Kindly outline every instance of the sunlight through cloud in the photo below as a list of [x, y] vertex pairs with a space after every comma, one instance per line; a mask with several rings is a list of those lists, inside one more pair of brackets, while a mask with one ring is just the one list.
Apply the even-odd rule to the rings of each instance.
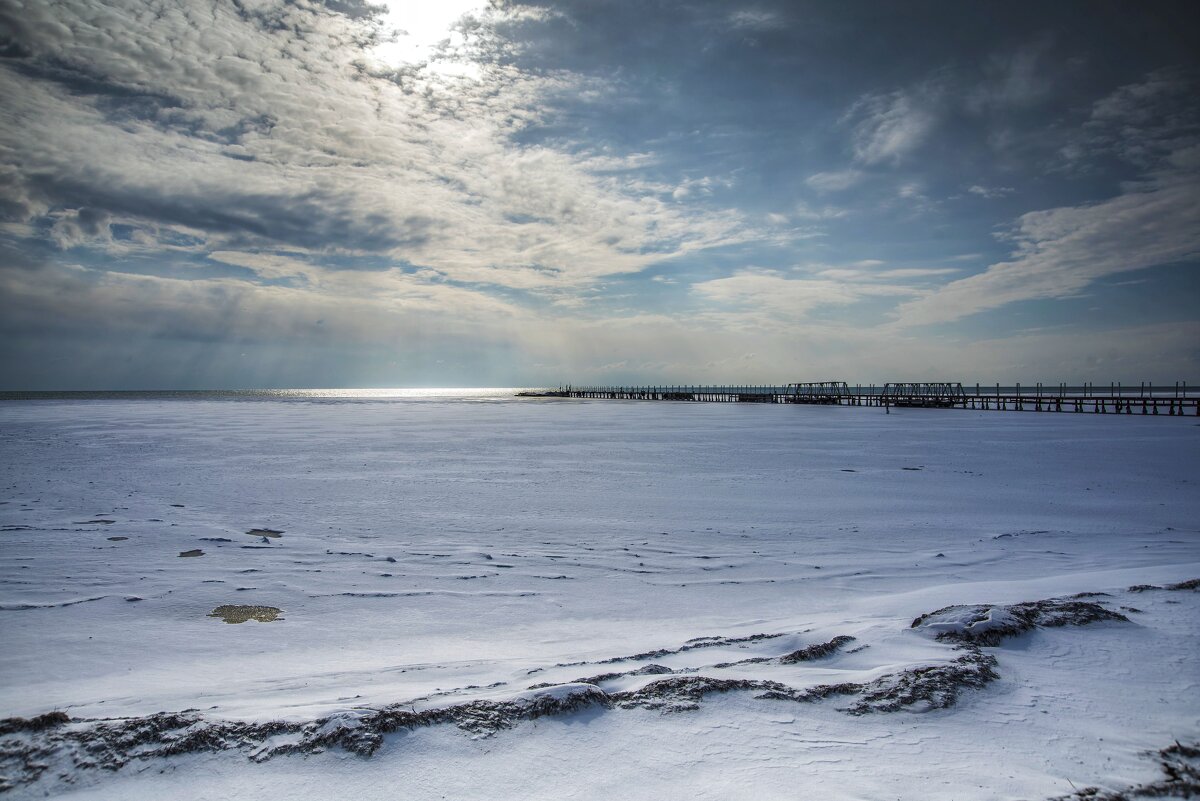
[[373, 49], [372, 54], [377, 60], [393, 68], [409, 65], [426, 65], [426, 68], [440, 74], [473, 76], [478, 71], [469, 65], [442, 58], [444, 46], [455, 47], [465, 43], [462, 33], [452, 29], [464, 15], [482, 12], [488, 7], [484, 0], [444, 0], [440, 2], [406, 2], [402, 0], [388, 0], [383, 5], [387, 9], [382, 19], [384, 26], [384, 41]]

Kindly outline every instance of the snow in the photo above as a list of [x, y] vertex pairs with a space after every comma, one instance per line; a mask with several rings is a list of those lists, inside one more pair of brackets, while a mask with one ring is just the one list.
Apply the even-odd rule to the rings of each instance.
[[932, 616], [923, 624], [925, 629], [940, 635], [957, 634], [975, 637], [1019, 626], [1019, 622], [1007, 609], [975, 605], [954, 608]]
[[[1198, 598], [1194, 591], [1127, 591], [1135, 584], [1163, 586], [1200, 576], [1200, 428], [1192, 418], [742, 405], [447, 397], [310, 397], [299, 394], [271, 400], [8, 401], [0, 404], [0, 718], [63, 710], [74, 718], [117, 718], [196, 709], [207, 719], [357, 728], [375, 709], [400, 704], [417, 712], [479, 701], [523, 705], [606, 696], [618, 701], [520, 721], [489, 736], [471, 736], [448, 724], [393, 731], [369, 759], [337, 748], [300, 754], [295, 732], [230, 750], [135, 761], [115, 773], [58, 765], [9, 797], [67, 793], [78, 798], [260, 797], [269, 792], [306, 798], [418, 798], [793, 797], [798, 787], [820, 798], [1044, 798], [1089, 785], [1116, 789], [1154, 778], [1146, 752], [1200, 737]], [[665, 711], [619, 700], [677, 676], [781, 684], [799, 691], [844, 683], [866, 684], [924, 667], [952, 665], [964, 652], [931, 635], [1006, 626], [1012, 615], [1001, 605], [1084, 594], [1130, 621], [1035, 629], [988, 648], [999, 679], [962, 693], [952, 707], [851, 716], [852, 696], [799, 704], [736, 691], [706, 695], [688, 711]], [[278, 620], [232, 624], [207, 615], [223, 604], [279, 608]], [[778, 657], [843, 636], [855, 638], [819, 659], [786, 664]], [[916, 629], [914, 618], [950, 608]]]

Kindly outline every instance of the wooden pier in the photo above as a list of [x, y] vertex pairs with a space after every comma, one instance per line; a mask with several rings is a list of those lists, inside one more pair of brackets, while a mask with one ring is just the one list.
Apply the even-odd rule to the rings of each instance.
[[885, 408], [955, 408], [980, 410], [1143, 415], [1200, 416], [1200, 394], [1183, 382], [1171, 387], [1143, 385], [1136, 387], [1113, 384], [1106, 388], [1088, 384], [1081, 386], [1064, 385], [1024, 387], [1020, 385], [964, 388], [961, 383], [941, 382], [902, 382], [852, 387], [844, 382], [826, 381], [794, 383], [776, 386], [565, 386], [549, 391], [523, 394], [544, 396], [595, 399], [691, 402], [737, 402], [861, 406]]

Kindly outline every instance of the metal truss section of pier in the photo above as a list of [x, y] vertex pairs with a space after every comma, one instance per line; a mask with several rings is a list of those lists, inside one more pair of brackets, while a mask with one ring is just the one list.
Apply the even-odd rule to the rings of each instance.
[[791, 403], [831, 404], [842, 404], [847, 402], [851, 395], [847, 382], [827, 381], [825, 382], [809, 382], [788, 384], [788, 389], [791, 394]]
[[933, 382], [902, 382], [886, 384], [881, 395], [882, 406], [951, 408], [962, 405], [966, 396], [961, 383]]
[[530, 396], [617, 400], [704, 402], [739, 402], [880, 407], [889, 411], [893, 408], [953, 408], [975, 410], [1020, 411], [1141, 415], [1200, 416], [1200, 393], [1183, 382], [1172, 387], [1143, 384], [1137, 387], [1113, 383], [1107, 388], [1094, 385], [1070, 386], [1065, 384], [1003, 387], [968, 387], [952, 382], [894, 382], [881, 385], [852, 385], [838, 381], [792, 383], [774, 386], [683, 385], [671, 386], [564, 386], [554, 390], [520, 393]]

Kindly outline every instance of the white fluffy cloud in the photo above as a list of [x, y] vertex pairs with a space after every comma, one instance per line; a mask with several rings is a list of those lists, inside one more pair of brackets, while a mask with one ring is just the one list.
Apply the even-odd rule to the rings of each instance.
[[857, 170], [849, 169], [847, 170], [815, 173], [806, 179], [806, 184], [819, 192], [840, 192], [851, 188], [861, 183], [865, 176], [864, 172]]
[[[240, 6], [179, 3], [157, 10], [134, 0], [107, 3], [78, 0], [29, 6], [19, 21], [21, 40], [29, 52], [20, 70], [0, 66], [0, 89], [11, 102], [0, 124], [0, 154], [14, 178], [5, 191], [6, 207], [27, 219], [57, 208], [82, 210], [140, 230], [187, 227], [211, 250], [289, 248], [321, 258], [322, 251], [371, 253], [430, 268], [453, 280], [556, 291], [610, 274], [640, 270], [652, 261], [746, 238], [746, 227], [738, 215], [681, 206], [568, 150], [518, 144], [514, 137], [532, 123], [544, 121], [544, 100], [560, 92], [580, 91], [582, 79], [562, 74], [527, 75], [488, 59], [490, 28], [505, 12], [488, 10], [457, 31], [457, 49], [442, 60], [474, 58], [476, 77], [464, 77], [418, 65], [386, 70], [374, 61], [377, 27], [329, 11], [316, 3], [261, 1]], [[98, 228], [62, 215], [52, 237], [62, 247], [111, 244]], [[403, 23], [400, 10], [388, 22]]]
[[1003, 197], [1013, 193], [1015, 191], [1012, 187], [998, 186], [987, 186], [976, 184], [969, 187], [967, 191], [972, 194], [985, 199], [993, 199]]
[[934, 127], [936, 117], [924, 90], [900, 90], [890, 93], [868, 94], [859, 99], [846, 115], [853, 125], [852, 143], [856, 159], [865, 164], [894, 163], [907, 156], [923, 144]]
[[981, 273], [955, 281], [897, 307], [897, 324], [907, 326], [948, 322], [1019, 301], [1072, 297], [1100, 277], [1197, 258], [1200, 248], [1200, 145], [1173, 156], [1171, 168], [1129, 187], [1122, 194], [1101, 203], [1057, 208], [1026, 213], [1018, 219], [1011, 234], [1015, 247], [1012, 260], [993, 264]]
[[789, 277], [774, 271], [760, 270], [746, 270], [727, 277], [693, 284], [693, 291], [705, 299], [761, 319], [788, 322], [803, 318], [811, 311], [821, 306], [853, 304], [869, 297], [892, 296], [907, 296], [915, 293], [910, 287], [884, 282], [847, 280], [845, 275], [819, 275], [815, 277]]

